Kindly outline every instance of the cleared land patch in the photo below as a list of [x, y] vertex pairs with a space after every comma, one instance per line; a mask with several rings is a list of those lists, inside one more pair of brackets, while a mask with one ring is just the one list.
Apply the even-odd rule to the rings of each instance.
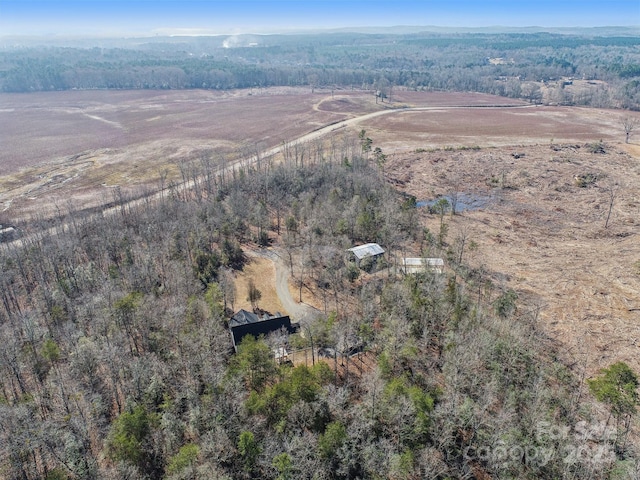
[[261, 298], [258, 302], [258, 307], [273, 314], [277, 312], [287, 313], [283, 307], [278, 297], [275, 286], [275, 267], [273, 261], [265, 258], [251, 256], [243, 271], [236, 273], [235, 277], [236, 293], [236, 300], [234, 303], [234, 310], [237, 311], [241, 309], [252, 311], [252, 306], [248, 299], [249, 282], [253, 280], [255, 287], [261, 292]]
[[[555, 144], [482, 149], [471, 151], [436, 151], [393, 155], [386, 168], [388, 178], [403, 190], [423, 200], [457, 192], [492, 198], [484, 208], [471, 210], [444, 219], [449, 225], [448, 243], [455, 249], [456, 239], [464, 235], [478, 244], [477, 251], [467, 251], [465, 258], [472, 267], [485, 272], [493, 287], [481, 292], [469, 291], [472, 297], [480, 295], [496, 298], [500, 291], [511, 288], [517, 292], [523, 309], [535, 311], [541, 324], [551, 337], [561, 342], [563, 352], [569, 361], [585, 365], [591, 373], [620, 359], [637, 368], [640, 343], [640, 272], [635, 266], [640, 259], [640, 251], [638, 247], [640, 164], [637, 158], [616, 146], [605, 144], [605, 153], [593, 153], [591, 144]], [[439, 229], [439, 218], [422, 209], [422, 221], [435, 234]], [[611, 197], [611, 187], [616, 191], [608, 228], [605, 228]]]

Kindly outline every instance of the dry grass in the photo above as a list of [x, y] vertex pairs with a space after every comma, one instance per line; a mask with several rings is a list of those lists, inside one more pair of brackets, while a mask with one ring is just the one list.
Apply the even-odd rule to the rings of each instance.
[[235, 276], [236, 296], [236, 301], [234, 305], [235, 310], [244, 309], [249, 311], [253, 310], [248, 299], [248, 286], [251, 279], [256, 287], [262, 294], [261, 300], [257, 303], [260, 308], [274, 314], [278, 312], [284, 313], [285, 311], [277, 295], [275, 287], [275, 267], [273, 262], [268, 259], [252, 256], [242, 272], [238, 272]]
[[[324, 311], [324, 304], [322, 300], [322, 293], [317, 289], [311, 288], [310, 282], [306, 281], [302, 288], [302, 303], [309, 305], [320, 311]], [[299, 283], [293, 278], [289, 277], [288, 285], [291, 296], [295, 302], [299, 302], [300, 298], [300, 292]], [[328, 305], [332, 305], [331, 301]]]
[[[506, 145], [547, 142], [553, 137], [557, 142], [602, 138], [608, 141], [619, 134], [619, 112], [582, 109], [537, 107], [525, 109], [485, 108], [473, 110], [461, 106], [476, 106], [526, 104], [509, 99], [482, 94], [466, 93], [394, 91], [392, 103], [376, 104], [372, 93], [354, 90], [318, 91], [311, 93], [309, 89], [272, 88], [267, 89], [221, 92], [193, 90], [187, 91], [82, 91], [33, 93], [28, 95], [0, 94], [0, 122], [4, 127], [0, 133], [0, 210], [17, 219], [48, 215], [70, 202], [78, 209], [99, 206], [112, 196], [111, 187], [118, 186], [124, 189], [157, 188], [163, 171], [167, 182], [180, 179], [180, 164], [207, 156], [214, 163], [272, 147], [328, 124], [379, 110], [398, 108], [397, 113], [359, 123], [386, 153], [445, 146]], [[402, 106], [438, 108], [423, 112], [402, 112]]]
[[[101, 205], [104, 195], [112, 195], [106, 188], [117, 186], [124, 188], [157, 187], [162, 172], [167, 171], [167, 181], [179, 180], [179, 164], [206, 156], [214, 163], [224, 159], [229, 160], [277, 145], [332, 122], [349, 117], [347, 113], [313, 108], [326, 97], [327, 93], [311, 94], [309, 90], [263, 89], [252, 91], [213, 92], [209, 91], [80, 91], [37, 93], [26, 95], [0, 94], [0, 122], [3, 126], [0, 136], [0, 211], [6, 211], [15, 218], [26, 218], [54, 213], [56, 205], [65, 205], [71, 200], [79, 209]], [[358, 92], [346, 95], [358, 96]]]
[[[464, 232], [479, 245], [477, 251], [468, 253], [465, 258], [472, 266], [485, 268], [494, 285], [492, 296], [496, 297], [501, 289], [512, 288], [518, 292], [521, 312], [538, 310], [540, 324], [551, 337], [561, 342], [563, 352], [570, 362], [586, 362], [589, 372], [623, 359], [639, 371], [640, 313], [640, 276], [633, 266], [640, 258], [638, 244], [640, 165], [637, 159], [614, 145], [606, 145], [607, 154], [591, 154], [585, 144], [549, 147], [550, 145], [483, 149], [478, 151], [428, 152], [394, 156], [387, 168], [390, 180], [421, 200], [457, 191], [494, 199], [485, 208], [445, 218], [451, 229], [447, 239], [452, 246], [457, 236]], [[609, 227], [604, 228], [609, 206], [608, 190], [612, 184], [617, 190]], [[440, 220], [421, 211], [423, 223], [435, 234], [438, 230]], [[593, 174], [598, 180], [586, 187], [577, 186], [576, 176]], [[516, 159], [514, 153], [525, 154]]]
[[471, 147], [503, 147], [507, 146], [578, 142], [582, 143], [603, 140], [609, 142], [618, 142], [624, 139], [624, 132], [619, 123], [626, 112], [570, 107], [556, 107], [529, 106], [521, 108], [439, 108], [435, 110], [403, 112], [398, 115], [379, 117], [367, 121], [363, 126], [369, 135], [385, 152], [392, 153], [423, 149]]

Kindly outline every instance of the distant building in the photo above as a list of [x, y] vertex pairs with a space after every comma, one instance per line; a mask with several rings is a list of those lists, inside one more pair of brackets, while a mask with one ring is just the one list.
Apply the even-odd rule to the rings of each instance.
[[369, 243], [359, 246], [353, 247], [347, 250], [352, 256], [352, 260], [355, 260], [356, 265], [361, 266], [361, 262], [366, 259], [369, 259], [374, 262], [381, 256], [385, 253], [385, 250], [376, 243]]
[[246, 335], [251, 335], [257, 338], [261, 335], [267, 335], [270, 333], [275, 332], [283, 328], [290, 334], [297, 332], [297, 325], [292, 325], [290, 317], [286, 315], [277, 314], [272, 316], [266, 315], [262, 317], [254, 313], [244, 310], [240, 310], [230, 319], [229, 324], [233, 345], [236, 351], [239, 344]]
[[401, 269], [406, 274], [412, 274], [429, 271], [436, 273], [444, 273], [444, 260], [441, 258], [402, 258], [401, 263]]

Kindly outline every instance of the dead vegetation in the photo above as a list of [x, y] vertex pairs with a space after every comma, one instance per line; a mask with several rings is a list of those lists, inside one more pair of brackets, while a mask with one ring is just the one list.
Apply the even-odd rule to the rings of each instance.
[[[463, 230], [479, 245], [468, 260], [474, 267], [490, 271], [492, 280], [502, 288], [513, 288], [526, 308], [538, 308], [540, 322], [551, 337], [561, 342], [563, 351], [571, 363], [578, 362], [592, 372], [621, 359], [638, 369], [638, 301], [636, 293], [640, 288], [640, 278], [633, 266], [638, 260], [637, 219], [640, 215], [640, 204], [636, 189], [640, 182], [640, 165], [637, 158], [611, 144], [603, 145], [605, 152], [594, 152], [590, 144], [554, 144], [551, 149], [547, 146], [521, 146], [460, 153], [432, 152], [393, 156], [387, 167], [387, 175], [406, 192], [421, 200], [449, 194], [457, 189], [471, 195], [487, 197], [493, 199], [484, 208], [463, 212], [448, 219], [450, 242]], [[437, 231], [438, 219], [425, 213], [422, 220], [433, 231]], [[616, 189], [613, 202], [610, 195], [612, 186]]]
[[[598, 367], [622, 358], [635, 366], [628, 334], [634, 323], [621, 320], [620, 302], [627, 301], [627, 315], [636, 315], [637, 269], [628, 267], [636, 249], [634, 225], [638, 206], [635, 196], [638, 172], [635, 159], [606, 142], [605, 153], [593, 153], [581, 142], [528, 145], [522, 142], [505, 147], [462, 146], [398, 151], [377, 162], [365, 156], [365, 131], [335, 155], [290, 158], [270, 167], [258, 162], [216, 184], [185, 184], [176, 195], [121, 202], [114, 212], [81, 221], [70, 212], [58, 235], [25, 236], [26, 249], [8, 247], [3, 281], [4, 349], [5, 403], [12, 408], [2, 439], [15, 454], [4, 460], [16, 473], [24, 468], [24, 444], [39, 446], [44, 466], [30, 462], [31, 478], [77, 454], [54, 442], [64, 434], [86, 444], [89, 431], [97, 447], [83, 455], [104, 477], [121, 477], [130, 459], [114, 455], [118, 431], [134, 416], [150, 427], [138, 452], [146, 458], [178, 438], [162, 455], [162, 464], [130, 465], [157, 478], [185, 446], [207, 452], [229, 452], [227, 464], [203, 455], [213, 469], [248, 473], [246, 459], [234, 449], [247, 441], [268, 453], [252, 467], [259, 478], [274, 478], [273, 459], [290, 438], [311, 450], [290, 449], [292, 463], [329, 479], [336, 466], [356, 458], [359, 472], [344, 478], [371, 478], [389, 463], [390, 456], [375, 461], [360, 452], [392, 452], [396, 459], [410, 452], [408, 476], [428, 478], [474, 476], [486, 478], [561, 477], [567, 463], [557, 454], [552, 466], [523, 463], [520, 455], [507, 464], [497, 459], [471, 461], [466, 453], [500, 442], [521, 450], [540, 441], [535, 429], [543, 424], [568, 433], [592, 418], [582, 381]], [[229, 289], [231, 272], [240, 263], [239, 245], [274, 243], [277, 231], [288, 254], [292, 276], [316, 292], [324, 291], [328, 314], [305, 326], [328, 364], [309, 370], [309, 354], [292, 359], [300, 368], [276, 368], [271, 344], [248, 341], [232, 359], [224, 318], [232, 294], [236, 308], [249, 297], [248, 280], [260, 291], [248, 303], [264, 310], [279, 310], [266, 302], [279, 296], [278, 270], [269, 259], [251, 258], [234, 293]], [[343, 257], [345, 247], [374, 238], [385, 244], [390, 259], [399, 257], [406, 242], [445, 253], [456, 274], [401, 278], [388, 269], [354, 277]], [[423, 208], [385, 183], [385, 177], [420, 200], [456, 198], [457, 214]], [[613, 456], [597, 465], [577, 464], [575, 478], [602, 478], [615, 465]], [[42, 411], [55, 430], [30, 429]], [[326, 438], [339, 434], [341, 447], [329, 453]], [[559, 439], [581, 449], [588, 440], [568, 438]], [[70, 416], [85, 423], [75, 431], [68, 427]], [[586, 188], [574, 184], [581, 176], [593, 182]], [[386, 136], [372, 147], [386, 149]], [[396, 473], [383, 471], [380, 476], [393, 479]], [[41, 409], [39, 399], [54, 399]], [[300, 335], [296, 347], [308, 347]], [[61, 385], [72, 395], [57, 394]], [[29, 417], [23, 406], [33, 403]], [[95, 412], [98, 404], [112, 406]], [[570, 364], [578, 375], [564, 370]]]
[[[323, 125], [380, 109], [398, 108], [397, 113], [368, 119], [360, 124], [388, 156], [385, 172], [390, 183], [422, 200], [458, 191], [492, 200], [485, 208], [456, 215], [450, 221], [450, 237], [460, 228], [469, 228], [479, 246], [474, 260], [542, 307], [540, 317], [550, 334], [565, 343], [569, 356], [592, 350], [589, 360], [593, 369], [620, 357], [635, 366], [636, 333], [638, 277], [630, 266], [638, 261], [636, 232], [640, 201], [635, 193], [638, 185], [638, 145], [626, 144], [621, 119], [635, 118], [621, 112], [582, 108], [529, 106], [506, 108], [515, 101], [484, 94], [396, 91], [392, 104], [376, 105], [368, 92], [350, 91], [333, 92], [284, 89], [262, 89], [258, 92], [54, 92], [1, 97], [13, 119], [3, 132], [0, 186], [0, 207], [10, 219], [36, 217], [72, 203], [83, 208], [112, 202], [117, 189], [155, 188], [181, 178], [181, 167], [204, 156], [216, 162], [281, 143]], [[406, 106], [432, 108], [424, 111], [402, 112]], [[273, 116], [281, 119], [274, 130]]]

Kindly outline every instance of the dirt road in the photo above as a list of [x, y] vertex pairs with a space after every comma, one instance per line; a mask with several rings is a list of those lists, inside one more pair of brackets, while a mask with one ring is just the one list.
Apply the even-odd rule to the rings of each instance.
[[302, 320], [309, 320], [316, 317], [320, 312], [310, 305], [303, 303], [296, 302], [292, 296], [289, 287], [289, 280], [290, 274], [289, 269], [284, 259], [278, 250], [269, 247], [269, 249], [245, 250], [246, 254], [251, 257], [261, 257], [272, 261], [275, 267], [275, 280], [276, 292], [281, 303], [286, 312], [291, 318], [293, 322], [298, 322]]
[[[536, 107], [532, 105], [508, 104], [506, 105], [494, 105], [444, 106], [411, 107], [383, 110], [365, 114], [326, 125], [290, 141], [288, 145], [302, 144], [322, 137], [338, 130], [357, 125], [362, 122], [381, 116], [398, 115], [413, 112], [448, 109], [476, 109], [499, 108], [518, 109]], [[98, 215], [107, 216], [123, 212], [152, 201], [157, 201], [163, 198], [165, 191], [161, 190], [134, 200], [131, 200], [122, 205], [104, 208]], [[254, 155], [240, 159], [219, 170], [217, 174], [230, 173], [242, 166], [250, 165], [257, 162], [259, 158], [268, 158], [281, 154], [282, 148], [280, 144], [263, 152], [259, 155]], [[41, 235], [53, 235], [68, 229], [69, 225], [61, 224], [39, 233]], [[190, 180], [176, 186], [176, 190], [187, 190], [192, 189], [203, 180]], [[15, 248], [23, 245], [26, 237], [22, 237], [11, 242], [0, 243], [6, 248]]]

